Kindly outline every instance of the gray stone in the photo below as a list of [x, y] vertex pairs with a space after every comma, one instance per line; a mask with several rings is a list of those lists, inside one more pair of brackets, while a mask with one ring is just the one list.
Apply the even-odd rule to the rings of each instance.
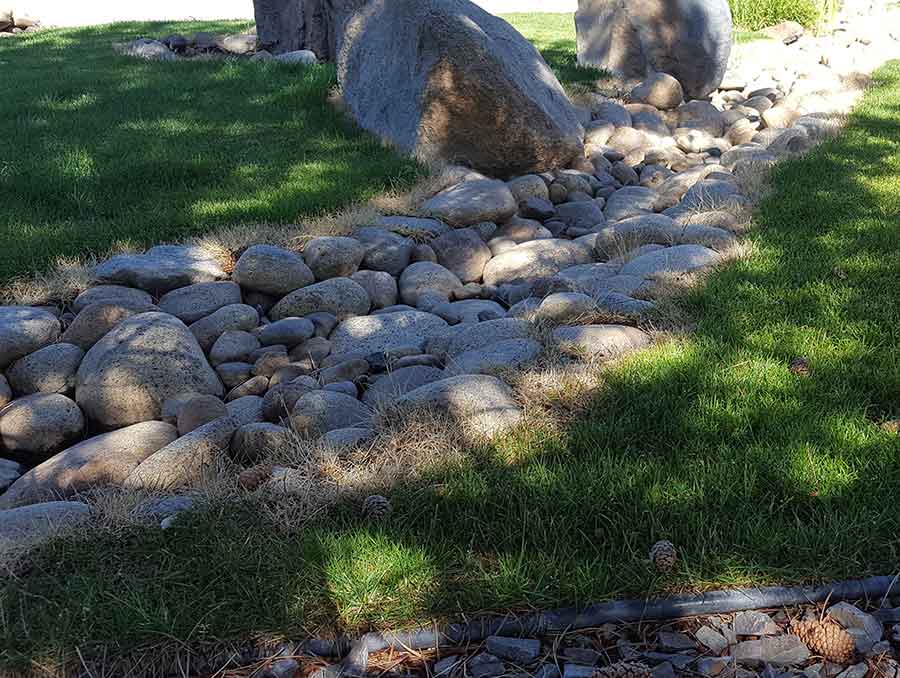
[[702, 626], [696, 631], [695, 635], [698, 641], [714, 653], [719, 654], [729, 647], [729, 642], [722, 634], [708, 626]]
[[304, 247], [303, 255], [306, 262], [318, 281], [339, 277], [349, 277], [357, 271], [366, 253], [367, 248], [364, 244], [354, 238], [342, 237], [319, 237], [311, 240]]
[[210, 395], [201, 395], [195, 394], [184, 401], [177, 411], [177, 427], [179, 436], [183, 436], [204, 425], [223, 417], [227, 416], [228, 412], [225, 403], [217, 397]]
[[327, 445], [334, 447], [349, 448], [357, 447], [373, 439], [375, 435], [373, 429], [361, 427], [349, 427], [329, 431], [322, 436], [322, 442]]
[[853, 634], [859, 652], [866, 652], [874, 644], [882, 639], [883, 631], [882, 623], [874, 616], [864, 612], [852, 604], [845, 602], [840, 602], [828, 608], [827, 614], [843, 626], [849, 632], [853, 630], [861, 630], [862, 634]]
[[642, 214], [653, 213], [659, 194], [653, 189], [641, 186], [629, 186], [618, 190], [610, 196], [604, 208], [605, 217], [611, 221], [619, 221]]
[[85, 353], [80, 347], [63, 342], [44, 347], [13, 363], [6, 372], [10, 385], [15, 392], [26, 395], [37, 393], [54, 393], [71, 394], [74, 390], [76, 373]]
[[245, 424], [236, 430], [230, 442], [230, 448], [231, 456], [240, 463], [252, 464], [271, 455], [289, 449], [295, 439], [289, 428], [266, 422]]
[[598, 94], [590, 95], [590, 105], [592, 113], [592, 117], [596, 120], [606, 121], [617, 127], [631, 127], [631, 117], [626, 108], [617, 102]]
[[314, 275], [301, 256], [285, 249], [269, 245], [256, 245], [249, 248], [241, 255], [236, 264], [231, 278], [242, 287], [274, 296], [280, 297], [311, 284], [315, 281]]
[[57, 340], [61, 330], [59, 321], [56, 316], [45, 310], [23, 306], [0, 306], [0, 371], [4, 369], [13, 362]]
[[837, 678], [864, 678], [868, 674], [869, 668], [867, 663], [862, 662], [851, 666], [837, 675]]
[[216, 281], [191, 285], [173, 290], [164, 295], [160, 300], [159, 305], [160, 310], [175, 316], [188, 325], [213, 313], [217, 310], [225, 306], [242, 303], [240, 287], [232, 281]]
[[0, 511], [0, 543], [29, 542], [50, 536], [61, 530], [77, 525], [89, 517], [90, 509], [87, 505], [79, 502], [59, 501], [48, 502]]
[[325, 312], [330, 313], [339, 319], [367, 314], [370, 310], [371, 302], [364, 288], [352, 280], [345, 278], [333, 278], [294, 291], [277, 303], [270, 312], [270, 319], [277, 320], [292, 317], [306, 316], [315, 312]]
[[300, 397], [295, 404], [290, 419], [293, 429], [300, 434], [324, 434], [333, 430], [352, 427], [370, 427], [373, 413], [362, 403], [353, 397], [340, 393], [321, 390], [311, 392]]
[[153, 421], [136, 424], [116, 431], [91, 438], [57, 454], [24, 474], [0, 498], [0, 508], [6, 508], [58, 498], [67, 498], [94, 487], [121, 484], [134, 468], [150, 455], [174, 441], [179, 436], [174, 427], [163, 422]]
[[413, 236], [421, 238], [432, 238], [447, 232], [451, 230], [451, 226], [437, 219], [415, 217], [411, 216], [383, 216], [376, 221], [376, 225], [388, 231], [401, 235]]
[[705, 210], [712, 211], [742, 206], [747, 200], [741, 193], [737, 185], [732, 181], [705, 179], [698, 182], [688, 190], [677, 207], [689, 211], [696, 211]]
[[315, 335], [315, 326], [309, 318], [289, 317], [260, 327], [257, 334], [260, 344], [265, 346], [282, 345], [292, 347], [307, 341]]
[[616, 357], [649, 345], [650, 341], [650, 336], [638, 329], [633, 327], [619, 325], [588, 325], [584, 326], [565, 326], [554, 329], [553, 336], [563, 351], [579, 356], [584, 356], [592, 358], [605, 358]]
[[445, 657], [434, 663], [433, 668], [433, 675], [437, 678], [443, 678], [449, 675], [451, 671], [461, 663], [461, 659], [459, 655], [452, 655]]
[[555, 217], [564, 223], [568, 227], [592, 229], [601, 228], [606, 224], [606, 216], [600, 206], [592, 200], [570, 203], [565, 203], [558, 206]]
[[768, 165], [773, 165], [777, 160], [776, 156], [766, 148], [760, 145], [750, 143], [734, 147], [722, 155], [720, 159], [722, 166], [730, 170], [734, 170], [738, 166], [751, 164]]
[[299, 398], [319, 388], [318, 383], [312, 378], [302, 376], [289, 382], [276, 385], [267, 392], [263, 400], [263, 417], [267, 421], [276, 423], [289, 416]]
[[[14, 461], [6, 459], [0, 458], [0, 493], [4, 492], [19, 478], [26, 472], [26, 467]], [[4, 497], [0, 496], [0, 503]]]
[[406, 407], [423, 407], [436, 409], [452, 419], [465, 430], [480, 436], [490, 436], [518, 425], [522, 421], [523, 412], [514, 399], [510, 388], [499, 379], [485, 375], [462, 375], [434, 382], [420, 387], [398, 398], [395, 403], [401, 410]]
[[484, 242], [481, 237], [475, 230], [466, 228], [455, 230], [438, 237], [431, 244], [438, 257], [438, 263], [456, 276], [462, 283], [477, 282], [481, 280], [484, 267], [491, 258], [491, 251]]
[[[355, 231], [353, 236], [362, 243], [366, 250], [361, 266], [368, 270], [386, 272], [393, 276], [398, 276], [409, 264], [415, 244], [413, 240], [383, 228], [371, 227], [363, 227]], [[446, 231], [450, 229], [446, 226], [441, 224]]]
[[395, 369], [386, 374], [370, 385], [363, 395], [362, 399], [365, 404], [375, 409], [388, 405], [401, 396], [426, 384], [439, 380], [444, 377], [443, 371], [432, 366], [412, 366]]
[[115, 48], [118, 53], [127, 56], [139, 58], [150, 61], [175, 61], [178, 57], [167, 46], [157, 40], [146, 38], [140, 38], [129, 42], [116, 44]]
[[373, 309], [379, 309], [396, 305], [398, 298], [398, 288], [396, 280], [391, 274], [384, 271], [368, 270], [363, 270], [352, 274], [351, 279], [362, 287], [369, 296]]
[[732, 629], [735, 635], [765, 636], [776, 635], [780, 633], [780, 629], [770, 616], [764, 613], [756, 611], [743, 611], [736, 614], [732, 622]]
[[578, 664], [566, 663], [563, 667], [563, 672], [562, 674], [563, 678], [593, 678], [596, 668], [592, 666], [585, 666]]
[[470, 299], [461, 301], [444, 303], [433, 308], [432, 312], [452, 324], [465, 323], [476, 323], [485, 320], [491, 320], [506, 317], [506, 311], [501, 305], [494, 301], [479, 299]]
[[708, 248], [698, 245], [677, 245], [641, 255], [625, 264], [620, 272], [624, 275], [630, 275], [648, 278], [664, 274], [672, 274], [679, 275], [714, 265], [722, 259], [718, 253]]
[[83, 414], [75, 402], [61, 394], [34, 394], [13, 401], [0, 411], [0, 441], [6, 449], [30, 461], [38, 462], [43, 460], [68, 446], [82, 435], [85, 425]]
[[72, 311], [78, 315], [89, 305], [97, 303], [109, 303], [122, 305], [128, 307], [142, 307], [152, 305], [153, 299], [150, 294], [142, 290], [118, 285], [98, 285], [82, 291], [72, 303]]
[[303, 49], [283, 53], [274, 56], [274, 60], [281, 63], [290, 64], [314, 65], [318, 63], [317, 55], [310, 50]]
[[399, 290], [401, 302], [413, 306], [417, 306], [421, 297], [426, 294], [435, 296], [445, 301], [449, 300], [454, 292], [462, 287], [462, 283], [458, 277], [441, 265], [429, 262], [416, 262], [405, 269], [399, 280]]
[[241, 362], [247, 359], [253, 351], [257, 350], [260, 346], [259, 340], [249, 332], [229, 330], [223, 333], [215, 342], [209, 351], [209, 358], [212, 365], [217, 366], [223, 363], [232, 363]]
[[661, 110], [671, 110], [683, 103], [683, 90], [681, 84], [678, 80], [667, 73], [654, 73], [630, 91], [629, 99], [633, 102], [646, 104]]
[[359, 390], [355, 383], [351, 381], [340, 381], [336, 382], [328, 383], [322, 387], [322, 390], [340, 393], [358, 399], [359, 395]]
[[686, 103], [678, 108], [678, 122], [677, 127], [683, 129], [696, 129], [707, 133], [714, 138], [722, 137], [725, 130], [725, 124], [721, 112], [709, 102], [700, 100], [694, 100]]
[[536, 310], [536, 318], [554, 323], [561, 323], [574, 322], [585, 319], [596, 313], [597, 309], [596, 301], [589, 295], [577, 292], [561, 292], [548, 295]]
[[[582, 154], [583, 131], [576, 112], [556, 78], [536, 49], [507, 23], [466, 0], [399, 0], [389, 3], [370, 4], [350, 18], [345, 26], [338, 62], [338, 76], [349, 111], [362, 127], [423, 161], [439, 160], [460, 162], [479, 171], [503, 178], [565, 166]], [[504, 219], [484, 218], [460, 225], [489, 221], [500, 222]], [[399, 82], [405, 83], [401, 90], [393, 86]]]
[[542, 353], [542, 345], [533, 339], [521, 338], [500, 341], [487, 346], [462, 353], [448, 360], [444, 373], [448, 377], [466, 374], [488, 374], [508, 369], [517, 369], [535, 360]]
[[522, 665], [530, 664], [539, 658], [541, 651], [541, 644], [539, 640], [496, 636], [491, 636], [486, 639], [487, 651], [500, 658]]
[[251, 377], [232, 388], [227, 394], [224, 402], [229, 403], [247, 396], [262, 396], [268, 391], [270, 384], [269, 378], [261, 375]]
[[73, 344], [85, 351], [89, 349], [116, 325], [127, 318], [140, 313], [160, 310], [152, 304], [136, 304], [129, 302], [97, 302], [86, 306], [75, 318], [60, 338], [61, 342]]
[[761, 666], [765, 664], [770, 664], [776, 666], [792, 666], [804, 663], [810, 657], [810, 652], [804, 643], [795, 635], [767, 636], [758, 640], [748, 640], [739, 643], [732, 648], [732, 655], [736, 662], [752, 666]]
[[485, 268], [483, 277], [485, 285], [498, 285], [531, 282], [536, 279], [553, 276], [561, 270], [577, 264], [589, 263], [594, 259], [590, 247], [567, 240], [547, 239], [528, 242], [516, 246], [489, 261]]
[[594, 244], [595, 253], [599, 259], [606, 260], [619, 256], [634, 249], [646, 244], [656, 244], [671, 245], [677, 242], [683, 230], [668, 216], [656, 214], [644, 214], [621, 220], [598, 232]]
[[222, 308], [208, 316], [191, 324], [189, 328], [190, 331], [204, 351], [209, 351], [217, 339], [226, 331], [251, 331], [259, 324], [259, 314], [254, 308], [244, 304], [234, 304]]
[[696, 668], [697, 672], [704, 676], [711, 678], [721, 675], [728, 669], [732, 662], [732, 657], [700, 657], [696, 663]]
[[535, 198], [543, 200], [549, 200], [548, 188], [546, 182], [538, 175], [531, 174], [517, 177], [508, 181], [507, 185], [517, 203], [521, 203], [531, 198]]
[[164, 313], [146, 313], [129, 318], [117, 326], [87, 352], [78, 370], [76, 380], [76, 400], [90, 419], [107, 428], [117, 428], [140, 422], [160, 418], [163, 401], [174, 395], [189, 392], [223, 396], [223, 387], [216, 374], [209, 365], [196, 339], [178, 319]]
[[667, 650], [679, 651], [682, 650], [692, 650], [696, 649], [696, 644], [690, 637], [683, 633], [660, 631], [657, 637], [658, 642], [661, 647]]
[[419, 311], [403, 311], [394, 313], [350, 318], [342, 322], [331, 335], [332, 349], [331, 354], [337, 356], [349, 354], [365, 354], [389, 351], [398, 347], [415, 346], [421, 353], [429, 338], [448, 326], [446, 321], [435, 315]]
[[[343, 382], [349, 382], [354, 383], [369, 372], [370, 367], [368, 362], [364, 359], [360, 358], [353, 358], [334, 365], [330, 366], [319, 371], [318, 376], [320, 383], [324, 385]], [[356, 389], [354, 387], [352, 396], [356, 397]]]
[[125, 487], [137, 489], [166, 490], [200, 482], [206, 474], [214, 472], [219, 461], [225, 458], [232, 436], [239, 425], [238, 420], [231, 416], [217, 419], [202, 426], [179, 438], [152, 454], [131, 471], [124, 483]]
[[200, 247], [190, 246], [161, 245], [152, 248], [141, 254], [129, 254], [116, 256], [94, 268], [94, 276], [102, 282], [117, 283], [156, 293], [163, 293], [173, 289], [201, 282], [208, 282], [225, 278], [226, 274], [215, 260]]
[[460, 183], [439, 193], [427, 201], [422, 207], [423, 216], [436, 218], [453, 226], [464, 227], [487, 221], [502, 224], [517, 212], [517, 203], [505, 182], [485, 179]]
[[580, 0], [576, 19], [578, 64], [605, 69], [624, 77], [641, 78], [653, 71], [671, 74], [681, 83], [686, 97], [702, 98], [714, 90], [721, 83], [727, 67], [732, 43], [732, 27], [731, 14], [727, 0], [716, 0], [700, 3], [690, 0], [639, 0], [624, 6], [621, 2], [610, 0]]

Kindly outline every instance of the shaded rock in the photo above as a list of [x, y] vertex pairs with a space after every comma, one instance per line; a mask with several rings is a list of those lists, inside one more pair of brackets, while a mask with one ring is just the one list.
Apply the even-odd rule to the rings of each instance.
[[452, 328], [444, 335], [438, 335], [427, 342], [426, 347], [429, 353], [450, 358], [471, 350], [485, 347], [503, 340], [525, 338], [530, 336], [532, 329], [531, 324], [521, 319], [513, 318], [506, 318], [473, 324], [462, 325]]
[[217, 366], [223, 363], [232, 363], [241, 362], [247, 359], [253, 351], [257, 350], [260, 346], [259, 340], [249, 332], [239, 331], [225, 331], [216, 341], [210, 350], [209, 357], [212, 365]]
[[732, 647], [731, 653], [735, 661], [742, 664], [754, 666], [761, 666], [765, 664], [776, 666], [790, 666], [802, 664], [809, 658], [810, 652], [804, 643], [795, 635], [768, 636], [758, 640], [743, 641]]
[[369, 427], [372, 419], [372, 413], [364, 404], [352, 397], [341, 393], [322, 390], [305, 394], [295, 402], [290, 419], [292, 427], [300, 434], [323, 434], [333, 430], [351, 427]]
[[451, 226], [437, 219], [415, 217], [411, 216], [386, 216], [378, 218], [376, 225], [388, 231], [401, 235], [429, 238], [434, 237], [451, 230]]
[[89, 418], [108, 428], [115, 428], [159, 418], [163, 402], [173, 395], [189, 392], [223, 396], [223, 387], [216, 374], [209, 365], [196, 339], [178, 319], [164, 313], [144, 313], [123, 321], [88, 351], [80, 365], [76, 379], [76, 400]]
[[568, 227], [591, 229], [603, 227], [606, 222], [606, 217], [600, 206], [592, 200], [561, 204], [557, 206], [556, 211], [555, 218], [563, 222]]
[[181, 437], [149, 456], [128, 475], [124, 483], [125, 487], [162, 490], [193, 484], [201, 480], [205, 474], [214, 471], [218, 461], [224, 458], [229, 448], [231, 437], [240, 424], [234, 417], [229, 416], [217, 419], [200, 427]]
[[143, 254], [129, 254], [116, 256], [94, 268], [94, 276], [102, 282], [119, 283], [151, 292], [163, 293], [176, 288], [203, 282], [208, 282], [225, 278], [226, 274], [215, 260], [199, 247], [188, 246], [161, 245], [149, 249]]
[[56, 393], [69, 394], [74, 391], [76, 373], [85, 353], [77, 346], [66, 343], [57, 343], [44, 347], [13, 363], [6, 373], [9, 383], [15, 392], [27, 395], [38, 393]]
[[650, 336], [642, 331], [633, 327], [619, 325], [585, 325], [587, 326], [561, 327], [554, 330], [553, 337], [559, 343], [562, 350], [573, 355], [594, 358], [604, 358], [615, 357], [647, 346], [650, 342]]
[[429, 338], [447, 326], [447, 322], [435, 315], [419, 311], [402, 311], [395, 313], [349, 318], [337, 326], [331, 337], [332, 348], [331, 353], [336, 356], [351, 354], [367, 355], [371, 353], [386, 352], [402, 347], [414, 347], [421, 352]]
[[484, 267], [491, 258], [491, 252], [478, 233], [472, 229], [458, 229], [438, 237], [431, 244], [437, 255], [439, 264], [455, 275], [462, 283], [477, 282], [481, 280]]
[[646, 278], [665, 273], [674, 274], [682, 274], [717, 264], [720, 260], [720, 255], [711, 249], [698, 245], [677, 245], [639, 256], [624, 265], [620, 274], [639, 276]]
[[267, 421], [276, 423], [289, 416], [296, 402], [304, 395], [318, 389], [318, 383], [310, 377], [300, 377], [289, 382], [276, 385], [268, 391], [263, 399], [263, 417]]
[[229, 403], [247, 396], [262, 396], [267, 392], [271, 383], [270, 379], [261, 375], [253, 376], [242, 382], [231, 389], [226, 396], [225, 402]]
[[166, 294], [160, 299], [159, 306], [160, 310], [175, 316], [187, 324], [194, 322], [211, 314], [222, 307], [233, 304], [240, 304], [242, 300], [239, 286], [231, 281], [215, 281], [217, 282], [199, 283], [176, 289]]
[[551, 294], [544, 299], [536, 311], [536, 318], [556, 323], [573, 322], [587, 318], [596, 313], [597, 309], [597, 303], [591, 296], [577, 292], [562, 292]]
[[58, 318], [46, 310], [22, 306], [0, 306], [0, 371], [15, 361], [57, 340], [61, 330]]
[[301, 256], [294, 252], [270, 245], [254, 245], [247, 249], [237, 261], [231, 278], [242, 287], [277, 297], [283, 296], [315, 282], [315, 277]]
[[[363, 376], [368, 373], [370, 367], [368, 362], [364, 359], [360, 358], [353, 358], [320, 370], [318, 376], [320, 383], [326, 386], [330, 384], [345, 382], [354, 383]], [[356, 389], [354, 385], [352, 395], [356, 397]]]
[[121, 43], [114, 45], [115, 50], [122, 55], [144, 59], [150, 61], [175, 61], [178, 57], [165, 45], [159, 41], [147, 38], [140, 38], [127, 43]]
[[235, 431], [230, 444], [231, 457], [242, 463], [251, 464], [273, 453], [287, 449], [292, 445], [294, 440], [292, 432], [288, 428], [267, 422], [245, 424]]
[[483, 277], [485, 284], [495, 286], [533, 281], [538, 278], [551, 277], [563, 269], [571, 266], [591, 262], [593, 257], [590, 247], [569, 240], [546, 239], [528, 242], [518, 245], [491, 259], [485, 267]]
[[641, 186], [630, 186], [618, 190], [608, 198], [604, 211], [606, 218], [612, 221], [619, 221], [642, 214], [654, 213], [659, 193], [653, 189]]
[[117, 324], [125, 319], [143, 312], [160, 310], [151, 303], [115, 302], [100, 302], [86, 305], [79, 313], [60, 338], [61, 342], [76, 345], [85, 351], [89, 349]]
[[627, 6], [616, 0], [580, 0], [576, 17], [578, 64], [605, 69], [622, 76], [642, 78], [652, 71], [670, 74], [679, 80], [687, 97], [700, 99], [716, 89], [725, 74], [732, 45], [732, 20], [727, 0], [715, 0], [699, 3], [688, 0], [640, 0], [629, 2]]
[[[399, 0], [389, 3], [371, 3], [348, 19], [339, 51], [338, 76], [349, 111], [364, 128], [423, 161], [442, 160], [462, 163], [492, 176], [508, 177], [565, 166], [582, 153], [583, 128], [563, 89], [536, 49], [507, 23], [466, 0]], [[504, 221], [487, 217], [461, 223], [452, 219], [447, 222], [466, 226], [481, 221]]]
[[63, 529], [74, 526], [88, 518], [90, 514], [90, 508], [85, 504], [78, 502], [59, 501], [43, 503], [0, 511], [0, 542], [30, 541], [48, 537]]
[[429, 262], [416, 262], [405, 269], [399, 280], [399, 291], [402, 302], [415, 307], [423, 295], [432, 295], [445, 301], [449, 300], [454, 292], [462, 287], [462, 283], [458, 277], [441, 265]]
[[669, 110], [678, 107], [683, 101], [683, 92], [681, 84], [677, 79], [666, 73], [655, 73], [631, 90], [629, 97], [631, 101], [650, 105], [661, 110]]
[[776, 635], [780, 633], [780, 629], [770, 616], [764, 613], [752, 610], [739, 612], [734, 616], [732, 623], [732, 631], [737, 635], [765, 636], [772, 635]]
[[327, 445], [334, 447], [350, 448], [359, 446], [373, 439], [375, 434], [373, 429], [362, 427], [347, 427], [349, 428], [336, 429], [328, 432], [322, 436], [322, 442]]
[[140, 308], [153, 305], [153, 299], [150, 294], [142, 290], [118, 285], [98, 285], [89, 288], [79, 294], [72, 304], [72, 311], [79, 315], [87, 306], [97, 303], [104, 303], [121, 305], [127, 307], [135, 307]]
[[486, 647], [488, 652], [502, 659], [506, 659], [519, 665], [527, 665], [537, 660], [541, 653], [541, 644], [539, 640], [498, 636], [491, 636], [486, 639]]
[[33, 394], [13, 401], [0, 411], [0, 440], [6, 449], [23, 459], [32, 462], [40, 461], [66, 447], [82, 435], [85, 425], [84, 416], [75, 402], [61, 394]]
[[536, 198], [542, 200], [549, 200], [549, 195], [546, 182], [538, 175], [531, 174], [517, 177], [508, 181], [507, 186], [511, 191], [516, 202], [520, 204], [532, 198]]
[[[365, 227], [356, 230], [353, 235], [366, 249], [362, 262], [362, 267], [372, 271], [385, 272], [396, 278], [409, 265], [415, 244], [413, 240], [385, 229], [373, 227]], [[446, 230], [450, 230], [446, 225], [440, 224]]]
[[677, 109], [678, 117], [677, 128], [688, 129], [693, 129], [705, 132], [715, 138], [721, 137], [726, 129], [722, 114], [715, 106], [706, 101], [694, 100], [684, 104]]
[[57, 454], [24, 474], [0, 498], [0, 509], [57, 498], [66, 498], [96, 486], [121, 484], [134, 468], [150, 455], [174, 441], [179, 435], [174, 427], [163, 422], [153, 421], [136, 424], [116, 431], [91, 438]]
[[346, 237], [319, 237], [311, 240], [305, 245], [303, 255], [306, 262], [318, 281], [338, 277], [349, 277], [356, 272], [366, 253], [367, 247], [357, 239]]
[[[0, 493], [4, 492], [19, 478], [26, 472], [26, 467], [14, 461], [6, 459], [0, 458]], [[0, 497], [1, 502], [3, 497]]]
[[392, 404], [395, 399], [421, 386], [441, 379], [444, 375], [442, 370], [435, 367], [425, 366], [413, 366], [396, 369], [388, 373], [370, 385], [363, 395], [362, 399], [364, 403], [370, 407], [375, 408]]
[[485, 179], [464, 182], [440, 192], [425, 203], [421, 209], [423, 216], [436, 218], [453, 226], [464, 227], [487, 221], [502, 224], [517, 212], [517, 203], [512, 193], [504, 182]]
[[189, 328], [190, 331], [204, 351], [209, 351], [218, 338], [227, 331], [251, 331], [259, 324], [259, 315], [256, 309], [244, 304], [234, 304], [222, 308], [208, 316], [191, 324]]
[[663, 215], [653, 214], [647, 214], [624, 219], [598, 232], [594, 244], [595, 252], [599, 259], [606, 260], [621, 255], [643, 245], [652, 243], [667, 245], [671, 245], [678, 241], [683, 229], [679, 228], [671, 218]]
[[466, 374], [479, 374], [490, 373], [505, 369], [515, 369], [533, 361], [542, 353], [542, 345], [532, 339], [523, 338], [500, 341], [487, 346], [462, 353], [449, 359], [444, 372], [447, 377]]
[[432, 309], [432, 312], [452, 324], [463, 323], [474, 323], [506, 317], [506, 311], [501, 305], [494, 301], [478, 299], [470, 299], [454, 302], [441, 304]]
[[325, 312], [330, 313], [340, 319], [350, 316], [366, 315], [370, 311], [371, 302], [364, 288], [357, 283], [347, 278], [333, 278], [294, 291], [279, 301], [270, 312], [270, 319], [279, 320], [289, 317], [301, 317], [317, 312]]
[[209, 395], [193, 395], [182, 404], [177, 413], [177, 427], [179, 436], [183, 436], [204, 425], [223, 417], [227, 416], [228, 412], [224, 402], [215, 396]]
[[283, 53], [274, 56], [274, 60], [281, 63], [292, 64], [314, 65], [319, 62], [316, 55], [312, 50], [302, 49]]
[[434, 408], [447, 415], [457, 423], [474, 434], [490, 436], [517, 425], [522, 421], [523, 413], [513, 397], [511, 389], [499, 379], [485, 375], [460, 375], [421, 386], [394, 401], [399, 408], [412, 407]]

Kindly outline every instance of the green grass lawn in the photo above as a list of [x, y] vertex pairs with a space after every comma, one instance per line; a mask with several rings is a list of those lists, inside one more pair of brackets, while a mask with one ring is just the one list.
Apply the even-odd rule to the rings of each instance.
[[[841, 137], [776, 171], [776, 189], [760, 208], [752, 235], [754, 256], [717, 273], [683, 299], [684, 311], [698, 323], [694, 334], [633, 357], [605, 373], [605, 386], [583, 418], [556, 434], [530, 430], [476, 452], [465, 465], [449, 467], [392, 494], [395, 514], [381, 526], [363, 523], [350, 507], [322, 517], [289, 539], [249, 507], [196, 514], [168, 530], [134, 528], [127, 533], [54, 541], [42, 549], [28, 575], [0, 584], [0, 657], [9, 668], [110, 644], [113, 651], [149, 643], [195, 641], [275, 632], [294, 637], [318, 630], [353, 630], [418, 622], [478, 611], [550, 607], [681, 588], [802, 581], [894, 573], [900, 560], [900, 439], [879, 426], [900, 414], [900, 62], [883, 68]], [[683, 556], [680, 570], [668, 579], [657, 576], [646, 561], [648, 546], [662, 537], [674, 541]], [[813, 374], [805, 379], [787, 371], [791, 358], [808, 356]], [[229, 67], [213, 66], [207, 76], [229, 72]], [[174, 79], [168, 98], [182, 97]]]
[[0, 160], [0, 242], [0, 285], [12, 277], [40, 270], [60, 256], [105, 251], [118, 242], [145, 245], [199, 233], [218, 225], [249, 223], [297, 223], [307, 216], [371, 197], [394, 183], [413, 180], [417, 169], [335, 115], [326, 98], [336, 83], [333, 68], [228, 61], [152, 63], [115, 55], [110, 45], [115, 41], [201, 30], [234, 32], [246, 26], [233, 23], [162, 24], [153, 23], [48, 31], [0, 42], [3, 96], [0, 100], [0, 135], [8, 147]]

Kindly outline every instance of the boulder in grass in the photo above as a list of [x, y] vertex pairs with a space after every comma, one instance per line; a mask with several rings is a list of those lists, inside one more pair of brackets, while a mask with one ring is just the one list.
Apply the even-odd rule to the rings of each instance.
[[175, 427], [163, 422], [153, 421], [138, 424], [88, 439], [54, 456], [27, 472], [14, 482], [7, 492], [0, 497], [0, 508], [7, 508], [46, 500], [52, 498], [66, 498], [95, 486], [121, 483], [135, 467], [150, 455], [174, 441], [178, 435]]
[[86, 504], [79, 502], [60, 501], [50, 502], [0, 511], [0, 544], [21, 541], [29, 542], [53, 535], [59, 530], [75, 525], [88, 518], [91, 510]]
[[228, 277], [219, 264], [202, 248], [194, 246], [161, 245], [149, 249], [144, 254], [126, 254], [116, 256], [98, 265], [94, 270], [95, 277], [102, 282], [117, 283], [134, 287], [150, 292], [163, 293], [179, 287], [201, 282], [208, 282]]
[[607, 358], [616, 357], [649, 345], [650, 337], [644, 332], [634, 327], [619, 325], [587, 325], [585, 326], [562, 326], [553, 331], [553, 337], [558, 343], [562, 351], [583, 357], [592, 358]]
[[642, 78], [654, 71], [670, 74], [679, 80], [687, 98], [702, 98], [717, 88], [725, 75], [732, 44], [732, 18], [727, 0], [593, 0], [579, 0], [576, 22], [578, 61], [580, 65], [601, 68], [627, 78]]
[[466, 0], [374, 0], [350, 17], [344, 26], [338, 49], [338, 75], [347, 109], [360, 126], [425, 162], [443, 160], [466, 165], [491, 176], [508, 177], [565, 166], [582, 154], [583, 131], [577, 114], [556, 77], [536, 49], [507, 23]]

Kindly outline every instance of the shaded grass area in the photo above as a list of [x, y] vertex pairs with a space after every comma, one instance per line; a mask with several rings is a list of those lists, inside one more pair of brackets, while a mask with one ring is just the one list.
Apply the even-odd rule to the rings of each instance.
[[44, 269], [59, 256], [105, 251], [116, 242], [144, 245], [199, 233], [218, 225], [249, 223], [297, 223], [305, 216], [337, 208], [378, 194], [396, 182], [407, 183], [416, 176], [416, 168], [337, 115], [326, 100], [336, 80], [331, 66], [306, 67], [232, 60], [153, 63], [115, 55], [111, 43], [139, 37], [199, 31], [234, 32], [247, 25], [205, 22], [128, 24], [47, 31], [0, 42], [0, 61], [4, 95], [0, 100], [0, 136], [10, 144], [0, 161], [0, 242], [0, 284], [11, 277]]
[[[383, 525], [365, 524], [349, 506], [287, 538], [249, 506], [196, 514], [166, 531], [142, 529], [85, 540], [57, 540], [43, 548], [29, 576], [4, 583], [0, 597], [3, 660], [9, 667], [106, 642], [122, 649], [157, 641], [194, 641], [269, 632], [297, 636], [321, 630], [357, 630], [474, 612], [577, 604], [625, 595], [738, 584], [803, 581], [895, 573], [900, 559], [900, 439], [879, 427], [881, 421], [900, 417], [900, 228], [900, 61], [881, 69], [842, 137], [776, 170], [774, 191], [760, 208], [752, 238], [756, 255], [717, 273], [682, 299], [686, 312], [698, 322], [694, 334], [630, 358], [605, 372], [604, 386], [586, 415], [560, 433], [530, 430], [476, 451], [470, 463], [450, 468], [391, 494], [396, 513]], [[683, 564], [671, 578], [659, 578], [645, 559], [650, 544], [665, 537], [679, 547]], [[809, 357], [813, 372], [807, 379], [790, 373], [787, 363], [799, 354]]]

